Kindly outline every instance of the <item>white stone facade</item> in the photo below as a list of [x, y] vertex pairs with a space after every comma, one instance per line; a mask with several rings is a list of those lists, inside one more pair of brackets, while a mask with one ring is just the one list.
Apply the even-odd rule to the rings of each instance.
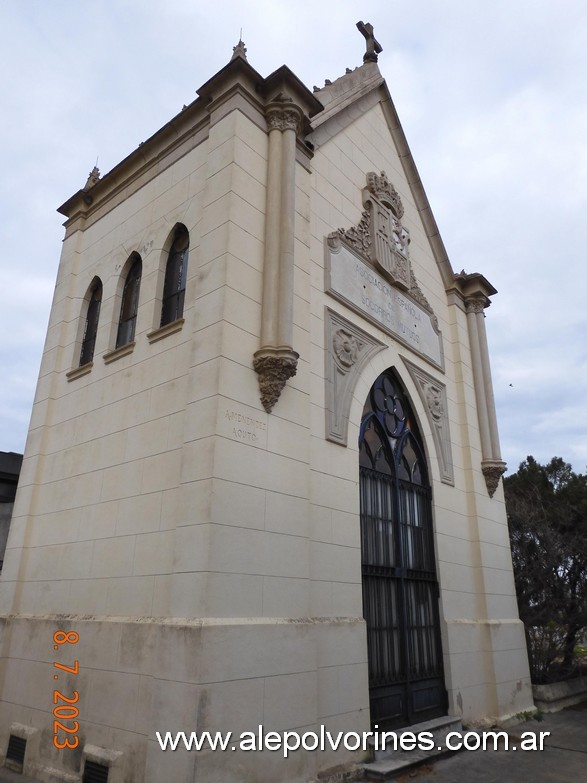
[[[0, 754], [5, 754], [10, 733], [28, 737], [24, 771], [45, 780], [80, 781], [86, 758], [109, 766], [109, 783], [203, 780], [212, 783], [311, 781], [319, 771], [360, 760], [358, 753], [297, 751], [285, 761], [280, 753], [160, 751], [154, 731], [288, 731], [366, 731], [370, 727], [367, 649], [362, 602], [357, 440], [363, 407], [374, 380], [393, 366], [411, 401], [424, 440], [431, 477], [443, 655], [449, 712], [471, 722], [505, 718], [532, 706], [523, 630], [518, 618], [502, 489], [490, 496], [483, 467], [501, 468], [483, 337], [467, 322], [475, 300], [486, 306], [494, 289], [479, 275], [453, 275], [383, 79], [370, 61], [313, 96], [285, 66], [264, 80], [240, 55], [201, 88], [198, 99], [108, 174], [65, 203], [66, 234], [0, 589], [2, 652]], [[414, 276], [438, 323], [443, 363], [432, 362], [326, 291], [327, 236], [359, 225], [368, 172], [384, 172], [402, 199]], [[345, 441], [328, 438], [329, 372], [332, 348], [327, 342], [329, 311], [361, 330], [376, 346], [346, 384], [347, 408], [338, 412]], [[189, 231], [189, 260], [183, 318], [160, 329], [165, 266], [176, 225]], [[66, 674], [61, 692], [79, 691], [79, 744], [75, 750], [57, 750], [53, 743], [53, 662], [79, 660], [79, 674]], [[134, 342], [115, 350], [124, 279], [132, 252], [140, 254], [143, 266]], [[297, 373], [285, 380], [270, 413], [262, 403], [253, 360], [262, 353], [297, 363]], [[89, 288], [99, 276], [103, 289], [93, 363], [79, 367]], [[422, 388], [436, 382], [445, 427], [437, 432]], [[294, 126], [270, 130], [276, 98], [299, 115]], [[54, 632], [78, 632], [79, 642], [53, 649]], [[280, 238], [272, 262], [270, 220]]]

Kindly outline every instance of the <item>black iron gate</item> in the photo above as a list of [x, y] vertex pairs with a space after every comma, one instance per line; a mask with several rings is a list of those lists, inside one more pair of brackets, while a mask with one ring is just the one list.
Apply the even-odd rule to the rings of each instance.
[[395, 728], [428, 720], [446, 713], [447, 701], [443, 670], [438, 607], [438, 585], [436, 576], [431, 511], [431, 496], [424, 454], [418, 429], [404, 394], [390, 370], [380, 376], [373, 386], [364, 409], [360, 435], [360, 479], [363, 603], [368, 639], [371, 720], [380, 727]]

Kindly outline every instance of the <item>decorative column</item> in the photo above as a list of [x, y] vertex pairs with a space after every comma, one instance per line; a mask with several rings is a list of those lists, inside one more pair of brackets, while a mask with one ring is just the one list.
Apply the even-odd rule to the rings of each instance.
[[471, 348], [471, 356], [479, 423], [482, 455], [483, 461], [490, 458], [492, 453], [485, 383], [482, 363], [478, 324], [479, 317], [483, 318], [483, 312], [485, 305], [485, 299], [480, 296], [467, 298], [466, 303], [467, 318]]
[[483, 293], [477, 293], [465, 299], [471, 349], [472, 365], [479, 423], [482, 457], [482, 470], [490, 497], [494, 495], [502, 475], [506, 469], [506, 465], [501, 458], [498, 431], [486, 333], [484, 319], [484, 309], [491, 303]]
[[266, 411], [270, 412], [279, 398], [287, 380], [296, 374], [299, 355], [292, 348], [293, 334], [295, 193], [295, 163], [297, 134], [301, 127], [303, 112], [288, 96], [281, 94], [267, 106], [266, 115], [269, 132], [268, 164], [266, 202], [265, 252], [263, 276], [263, 291], [261, 333], [261, 348], [255, 353], [253, 365], [259, 377], [261, 400]]

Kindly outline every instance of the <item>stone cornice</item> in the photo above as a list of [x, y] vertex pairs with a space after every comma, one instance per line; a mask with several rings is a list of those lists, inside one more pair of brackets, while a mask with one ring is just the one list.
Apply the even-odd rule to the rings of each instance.
[[260, 91], [268, 102], [274, 101], [277, 95], [284, 94], [290, 96], [295, 104], [300, 107], [306, 116], [304, 132], [310, 132], [309, 119], [323, 110], [323, 105], [287, 66], [283, 65], [263, 80]]
[[[119, 202], [115, 199], [120, 194], [120, 200], [128, 197], [130, 190], [136, 190], [204, 140], [208, 135], [209, 116], [200, 102], [196, 100], [118, 164], [91, 187], [79, 191], [58, 208], [59, 213], [69, 218], [65, 224], [68, 228], [77, 217], [88, 217], [108, 204], [107, 209], [111, 209]], [[112, 204], [107, 203], [114, 200]]]
[[260, 86], [266, 80], [244, 59], [239, 57], [230, 61], [219, 71], [206, 82], [196, 91], [200, 99], [207, 103], [216, 99], [233, 85], [238, 84], [251, 93], [260, 92]]
[[211, 127], [236, 108], [248, 117], [260, 127], [266, 131], [266, 126], [264, 105], [257, 95], [254, 95], [244, 87], [237, 83], [230, 86], [216, 98], [212, 99], [207, 103], [206, 108], [210, 116], [210, 127]]
[[362, 66], [340, 77], [320, 90], [316, 90], [314, 95], [324, 105], [324, 109], [312, 119], [312, 129], [314, 133], [332, 117], [339, 115], [345, 109], [351, 106], [378, 87], [384, 84], [384, 80], [376, 63], [364, 63]]
[[485, 277], [479, 273], [472, 273], [468, 274], [462, 271], [454, 276], [453, 284], [448, 289], [449, 294], [453, 294], [453, 298], [458, 301], [463, 310], [476, 312], [491, 305], [490, 297], [498, 292]]
[[265, 107], [281, 94], [289, 96], [300, 113], [299, 132], [305, 134], [309, 127], [309, 116], [321, 110], [322, 105], [294, 74], [284, 65], [265, 79], [243, 57], [236, 57], [197, 90], [198, 98], [190, 104], [107, 173], [88, 187], [82, 188], [57, 209], [69, 219], [65, 224], [69, 231], [75, 230], [79, 219], [96, 219], [158, 174], [207, 138], [210, 125], [234, 107], [235, 96], [250, 105], [251, 113], [263, 121]]

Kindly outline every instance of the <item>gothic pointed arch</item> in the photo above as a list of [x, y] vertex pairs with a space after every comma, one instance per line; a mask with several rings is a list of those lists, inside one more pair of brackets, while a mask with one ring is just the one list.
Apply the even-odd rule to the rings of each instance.
[[364, 406], [359, 435], [359, 457], [363, 609], [367, 628], [371, 721], [389, 728], [405, 726], [442, 716], [446, 711], [447, 697], [444, 682], [436, 570], [430, 481], [423, 441], [409, 400], [395, 372], [390, 369], [382, 373], [372, 386]]

